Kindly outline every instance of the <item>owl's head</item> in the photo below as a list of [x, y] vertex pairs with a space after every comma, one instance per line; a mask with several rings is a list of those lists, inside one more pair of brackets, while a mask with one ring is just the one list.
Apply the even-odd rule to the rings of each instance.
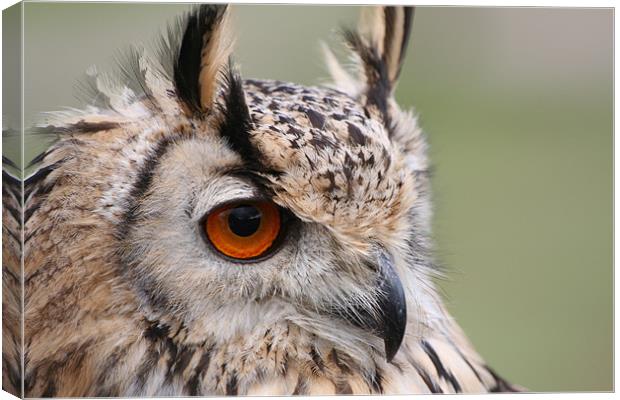
[[60, 229], [87, 229], [87, 239], [62, 244], [67, 248], [82, 246], [94, 258], [104, 258], [135, 294], [146, 317], [183, 325], [196, 341], [212, 336], [216, 342], [254, 333], [256, 328], [286, 323], [362, 354], [370, 351], [392, 359], [405, 335], [414, 335], [434, 313], [431, 260], [428, 254], [429, 217], [428, 180], [425, 141], [413, 115], [400, 110], [393, 97], [412, 23], [413, 9], [401, 7], [376, 7], [363, 18], [358, 32], [348, 31], [343, 35], [354, 60], [353, 72], [341, 67], [328, 50], [327, 62], [334, 79], [332, 87], [306, 87], [285, 82], [241, 79], [229, 59], [231, 47], [226, 6], [204, 5], [192, 9], [162, 41], [158, 57], [136, 53], [120, 85], [91, 73], [98, 101], [80, 114], [65, 117], [54, 129], [62, 129], [66, 135], [45, 154], [43, 164], [56, 166], [39, 181], [54, 179], [56, 187], [45, 194], [60, 201], [77, 214]]

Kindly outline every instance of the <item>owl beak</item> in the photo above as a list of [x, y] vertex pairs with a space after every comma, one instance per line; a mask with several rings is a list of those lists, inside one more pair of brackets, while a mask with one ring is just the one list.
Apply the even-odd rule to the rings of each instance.
[[351, 308], [338, 309], [334, 310], [337, 315], [347, 320], [356, 326], [373, 332], [384, 340], [385, 356], [388, 362], [392, 360], [398, 351], [403, 340], [407, 321], [405, 293], [401, 282], [395, 270], [393, 259], [387, 251], [381, 250], [372, 262], [372, 268], [378, 274], [376, 283], [379, 295], [377, 300], [378, 308], [371, 310], [363, 308], [358, 305]]
[[381, 294], [379, 299], [380, 311], [379, 316], [380, 320], [374, 322], [384, 341], [386, 358], [389, 363], [396, 354], [403, 340], [407, 322], [405, 293], [401, 282], [394, 268], [393, 260], [389, 253], [384, 252], [380, 252], [377, 261], [379, 276], [378, 286]]

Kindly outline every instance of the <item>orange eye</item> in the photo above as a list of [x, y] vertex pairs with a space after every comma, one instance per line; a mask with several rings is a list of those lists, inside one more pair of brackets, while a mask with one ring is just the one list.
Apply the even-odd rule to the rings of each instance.
[[230, 257], [243, 260], [253, 259], [265, 254], [272, 246], [280, 231], [281, 225], [280, 212], [276, 205], [270, 202], [262, 201], [250, 201], [223, 206], [215, 210], [208, 215], [205, 224], [205, 229], [209, 240], [215, 248], [223, 254]]

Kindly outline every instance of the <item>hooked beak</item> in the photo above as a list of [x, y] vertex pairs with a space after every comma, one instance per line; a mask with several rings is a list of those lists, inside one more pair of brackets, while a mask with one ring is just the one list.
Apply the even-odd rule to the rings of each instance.
[[386, 358], [389, 363], [396, 354], [403, 340], [407, 321], [405, 293], [400, 280], [394, 268], [392, 257], [382, 251], [378, 257], [378, 261], [379, 281], [378, 285], [380, 290], [380, 321], [374, 322], [380, 327], [379, 332], [384, 339]]
[[400, 280], [394, 268], [393, 260], [390, 254], [384, 251], [380, 251], [376, 259], [377, 285], [379, 296], [377, 303], [379, 307], [376, 311], [355, 309], [340, 314], [360, 328], [371, 330], [384, 339], [385, 355], [389, 363], [396, 354], [403, 340], [407, 321], [405, 293]]

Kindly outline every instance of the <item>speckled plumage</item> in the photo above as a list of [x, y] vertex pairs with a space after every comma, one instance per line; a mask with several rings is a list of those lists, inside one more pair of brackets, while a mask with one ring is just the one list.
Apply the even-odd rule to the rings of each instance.
[[[515, 390], [485, 365], [445, 309], [432, 281], [437, 272], [431, 255], [428, 164], [424, 137], [413, 114], [401, 110], [392, 98], [412, 19], [411, 10], [400, 7], [377, 7], [358, 34], [345, 34], [358, 61], [360, 79], [352, 78], [327, 54], [335, 79], [332, 87], [306, 87], [278, 81], [241, 80], [227, 63], [226, 12], [220, 5], [195, 7], [180, 26], [185, 32], [182, 40], [171, 34], [165, 39], [163, 69], [146, 54], [135, 56], [133, 82], [115, 86], [91, 73], [99, 101], [80, 112], [62, 115], [39, 129], [59, 134], [61, 138], [36, 160], [37, 169], [25, 182], [24, 226], [24, 396], [151, 396], [168, 395], [476, 392]], [[231, 199], [268, 198], [295, 216], [281, 247], [267, 259], [248, 264], [236, 264], [215, 254], [199, 235], [200, 220], [214, 207]], [[393, 358], [387, 356], [389, 329], [376, 324], [388, 307], [381, 284], [385, 267], [402, 288], [407, 310], [404, 338]], [[4, 389], [19, 394], [18, 344], [5, 341]], [[3, 283], [14, 289], [18, 281], [10, 279], [17, 262], [18, 240], [3, 240]], [[19, 236], [19, 205], [4, 196], [3, 235]], [[6, 323], [14, 307], [5, 314], [5, 338], [17, 335]], [[5, 179], [5, 196], [10, 193], [10, 180]], [[203, 40], [193, 52], [195, 37]]]

